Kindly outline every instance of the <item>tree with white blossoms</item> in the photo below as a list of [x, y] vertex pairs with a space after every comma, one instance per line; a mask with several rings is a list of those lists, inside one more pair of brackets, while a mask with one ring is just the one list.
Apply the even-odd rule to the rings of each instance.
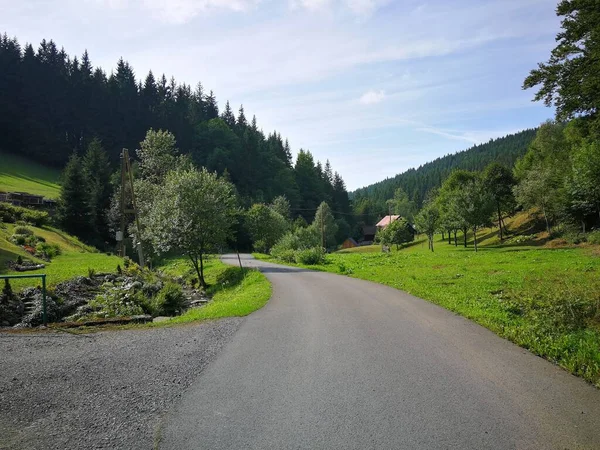
[[206, 288], [207, 284], [204, 278], [204, 257], [225, 244], [227, 239], [231, 234], [231, 227], [237, 210], [235, 188], [231, 183], [204, 169], [189, 168], [168, 172], [163, 184], [156, 192], [156, 196], [144, 218], [144, 233], [158, 253], [165, 253], [175, 250], [180, 251], [188, 256], [197, 274], [200, 285]]

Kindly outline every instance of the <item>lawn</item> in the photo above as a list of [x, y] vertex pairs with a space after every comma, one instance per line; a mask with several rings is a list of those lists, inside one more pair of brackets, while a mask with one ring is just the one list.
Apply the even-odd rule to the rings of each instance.
[[472, 247], [466, 248], [449, 245], [440, 238], [435, 243], [435, 252], [429, 251], [424, 240], [418, 240], [407, 248], [387, 254], [374, 247], [370, 253], [365, 249], [328, 254], [326, 263], [312, 268], [377, 282], [402, 290], [442, 306], [474, 321], [600, 386], [600, 252], [592, 247], [555, 249], [537, 246], [484, 245], [476, 254]]
[[[30, 226], [34, 234], [45, 238], [47, 243], [60, 245], [61, 253], [49, 263], [33, 257], [20, 247], [11, 243], [8, 239], [13, 233], [14, 224], [4, 224], [0, 231], [0, 274], [6, 275], [15, 274], [23, 274], [18, 272], [11, 272], [6, 269], [7, 260], [14, 260], [19, 256], [40, 263], [47, 264], [44, 269], [26, 272], [27, 274], [46, 273], [48, 285], [51, 286], [77, 276], [87, 276], [89, 269], [99, 272], [114, 272], [118, 264], [123, 264], [122, 259], [116, 256], [97, 252], [94, 248], [85, 245], [74, 237], [50, 227], [41, 228]], [[18, 289], [29, 286], [37, 286], [41, 281], [37, 279], [25, 280], [11, 280], [11, 286]]]
[[26, 192], [31, 194], [42, 195], [47, 198], [54, 199], [58, 198], [59, 194], [59, 184], [58, 184], [60, 173], [59, 171], [9, 153], [0, 153], [0, 157], [2, 160], [0, 167], [0, 191], [15, 191]]
[[[186, 323], [201, 320], [245, 316], [261, 308], [268, 302], [272, 292], [271, 285], [264, 275], [256, 270], [242, 269], [224, 264], [218, 258], [214, 257], [208, 259], [205, 264], [205, 278], [209, 286], [207, 293], [213, 298], [208, 304], [200, 308], [191, 309], [180, 316], [175, 317], [168, 321], [151, 324], [161, 326], [172, 324]], [[160, 269], [171, 275], [193, 278], [189, 263], [183, 258], [173, 258], [164, 262]]]

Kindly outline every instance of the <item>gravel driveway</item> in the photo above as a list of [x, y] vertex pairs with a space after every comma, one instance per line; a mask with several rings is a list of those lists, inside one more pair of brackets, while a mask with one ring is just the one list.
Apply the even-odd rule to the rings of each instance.
[[56, 332], [21, 334], [0, 333], [0, 449], [87, 449], [96, 448], [149, 449], [153, 447], [156, 428], [165, 412], [195, 379], [239, 327], [244, 319], [235, 318], [176, 327], [102, 332], [84, 335]]

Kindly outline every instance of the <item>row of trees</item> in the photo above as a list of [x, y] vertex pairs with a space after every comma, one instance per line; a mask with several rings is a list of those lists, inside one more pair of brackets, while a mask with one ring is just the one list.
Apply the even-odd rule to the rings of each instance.
[[430, 191], [423, 208], [416, 217], [417, 226], [429, 236], [430, 247], [433, 251], [433, 234], [438, 231], [453, 232], [456, 245], [456, 231], [462, 230], [465, 247], [467, 230], [472, 230], [477, 250], [477, 228], [490, 224], [494, 215], [502, 241], [504, 228], [503, 219], [518, 207], [540, 211], [547, 232], [550, 236], [557, 225], [564, 230], [579, 228], [582, 234], [600, 224], [600, 11], [596, 0], [562, 0], [555, 11], [562, 20], [556, 46], [548, 62], [539, 64], [524, 81], [524, 89], [539, 87], [534, 100], [543, 100], [545, 104], [556, 108], [556, 121], [549, 121], [541, 125], [524, 155], [517, 159], [513, 167], [496, 163], [489, 166], [481, 173], [455, 170], [443, 183], [440, 189]]
[[503, 219], [514, 212], [516, 205], [513, 193], [513, 189], [516, 183], [510, 170], [498, 163], [492, 163], [483, 172], [472, 172], [461, 170], [454, 171], [444, 182], [439, 190], [431, 191], [422, 208], [415, 218], [417, 228], [428, 236], [429, 247], [433, 252], [433, 237], [436, 232], [441, 231], [448, 234], [449, 244], [454, 235], [454, 244], [458, 245], [457, 232], [462, 231], [464, 247], [467, 247], [467, 234], [470, 230], [473, 234], [475, 251], [477, 251], [477, 231], [482, 227], [491, 225], [493, 216], [499, 228], [500, 240], [504, 238], [503, 230], [505, 227]]
[[585, 132], [582, 122], [576, 119], [566, 124], [549, 121], [541, 125], [534, 140], [525, 156], [517, 161], [512, 170], [497, 163], [490, 164], [483, 172], [454, 171], [444, 182], [439, 190], [432, 191], [422, 210], [416, 217], [417, 226], [430, 237], [430, 246], [433, 247], [433, 234], [438, 231], [454, 234], [455, 244], [457, 232], [462, 231], [465, 247], [467, 243], [467, 231], [473, 232], [475, 248], [477, 250], [477, 229], [496, 223], [501, 241], [506, 235], [505, 218], [521, 208], [539, 211], [547, 232], [551, 235], [555, 226], [559, 226], [564, 230], [579, 228], [582, 233], [600, 225], [600, 142]]
[[122, 148], [136, 149], [149, 129], [170, 131], [176, 136], [180, 152], [188, 155], [197, 166], [219, 173], [234, 184], [244, 205], [248, 206], [255, 202], [271, 202], [276, 196], [285, 195], [294, 210], [313, 210], [304, 214], [307, 220], [322, 201], [326, 201], [340, 211], [351, 212], [343, 177], [333, 171], [329, 163], [323, 165], [315, 160], [309, 151], [301, 150], [294, 164], [290, 143], [277, 132], [265, 134], [258, 125], [255, 117], [248, 118], [242, 105], [236, 113], [227, 101], [221, 113], [214, 93], [205, 91], [200, 82], [195, 88], [149, 72], [143, 79], [137, 79], [133, 67], [123, 59], [119, 60], [114, 72], [107, 74], [102, 68], [93, 66], [87, 51], [80, 57], [71, 57], [52, 41], [42, 41], [37, 50], [29, 43], [22, 48], [18, 41], [4, 34], [0, 39], [0, 131], [2, 150], [18, 153], [49, 165], [64, 167], [74, 150], [80, 156], [94, 139], [101, 141], [111, 163], [117, 164]]

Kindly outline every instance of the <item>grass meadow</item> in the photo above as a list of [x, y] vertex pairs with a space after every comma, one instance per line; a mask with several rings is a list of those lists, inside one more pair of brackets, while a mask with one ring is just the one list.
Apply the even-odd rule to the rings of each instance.
[[0, 158], [3, 162], [0, 165], [0, 191], [15, 192], [26, 192], [32, 194], [41, 195], [47, 198], [54, 199], [58, 198], [59, 194], [59, 182], [60, 173], [58, 170], [46, 167], [18, 156], [6, 153], [0, 153]]

